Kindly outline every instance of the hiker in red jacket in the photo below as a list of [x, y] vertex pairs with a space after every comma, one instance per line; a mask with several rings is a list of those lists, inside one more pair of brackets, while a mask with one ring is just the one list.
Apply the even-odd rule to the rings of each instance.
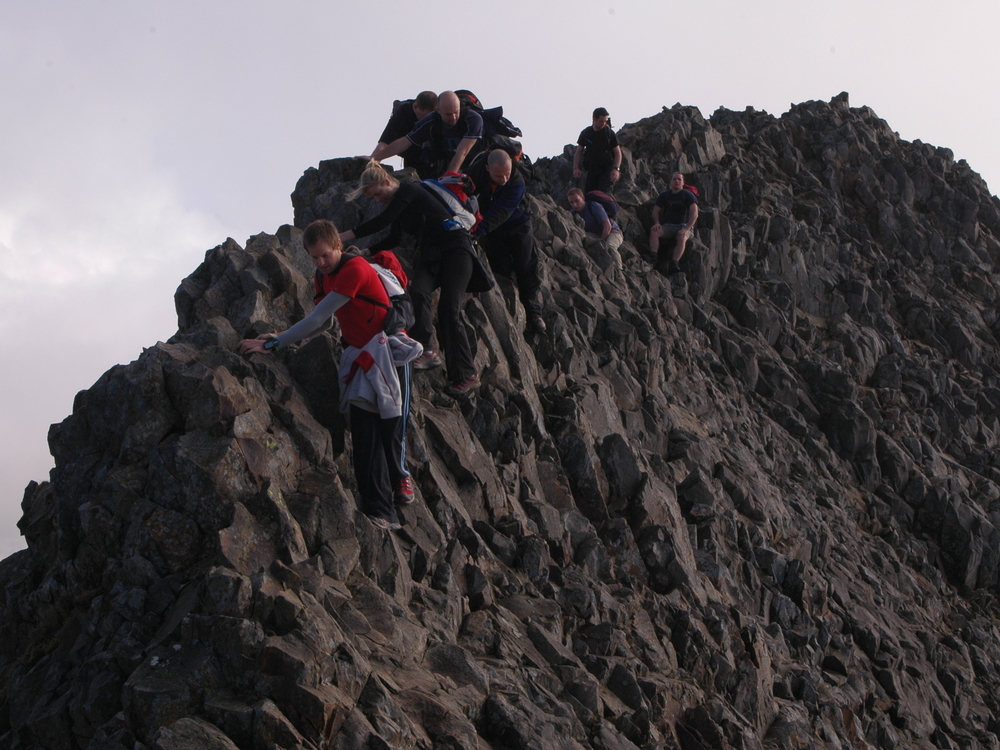
[[361, 500], [361, 509], [376, 526], [388, 530], [400, 529], [393, 501], [404, 505], [413, 501], [413, 482], [405, 466], [405, 433], [409, 407], [412, 362], [423, 352], [421, 345], [404, 334], [388, 335], [383, 328], [390, 300], [378, 273], [366, 258], [342, 251], [342, 241], [334, 223], [318, 219], [307, 226], [302, 241], [320, 274], [316, 308], [305, 318], [287, 330], [240, 341], [239, 351], [244, 354], [275, 351], [320, 331], [332, 315], [336, 317], [345, 345], [341, 359], [339, 375], [341, 408], [349, 417], [353, 445], [354, 469]]

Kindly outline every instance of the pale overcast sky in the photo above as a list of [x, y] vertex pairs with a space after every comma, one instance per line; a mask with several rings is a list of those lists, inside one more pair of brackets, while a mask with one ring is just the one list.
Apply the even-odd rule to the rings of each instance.
[[588, 124], [593, 107], [607, 106], [617, 128], [677, 103], [698, 106], [707, 118], [719, 106], [742, 111], [747, 105], [778, 116], [794, 103], [850, 92], [851, 106], [869, 106], [904, 138], [949, 147], [994, 186], [1000, 181], [1000, 145], [994, 135], [1000, 115], [996, 91], [1000, 5], [994, 0], [976, 2], [775, 0], [761, 2], [590, 0], [519, 2], [408, 2], [157, 0], [64, 2], [2, 0], [0, 14], [0, 387], [7, 404], [0, 414], [0, 558], [24, 546], [15, 525], [25, 484], [46, 479], [51, 463], [46, 444], [48, 426], [70, 414], [74, 395], [116, 363], [126, 363], [176, 330], [172, 293], [209, 250], [230, 236], [240, 242], [293, 221], [289, 195], [302, 172], [322, 159], [370, 152], [395, 100], [425, 89], [471, 88], [491, 107], [500, 104], [524, 132], [525, 151], [535, 158], [558, 154]]

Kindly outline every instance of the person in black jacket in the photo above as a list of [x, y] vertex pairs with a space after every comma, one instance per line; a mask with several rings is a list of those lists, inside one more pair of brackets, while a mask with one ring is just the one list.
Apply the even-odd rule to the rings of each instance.
[[467, 333], [464, 311], [465, 294], [473, 271], [472, 238], [466, 230], [444, 228], [452, 217], [451, 211], [431, 190], [420, 183], [401, 184], [373, 160], [361, 175], [358, 186], [349, 196], [352, 200], [362, 194], [387, 206], [382, 213], [340, 235], [344, 242], [373, 234], [386, 227], [391, 227], [389, 236], [371, 246], [371, 252], [397, 247], [402, 232], [417, 237], [419, 260], [411, 275], [409, 291], [414, 306], [415, 322], [408, 334], [425, 346], [424, 354], [413, 363], [414, 369], [423, 370], [442, 365], [439, 356], [430, 346], [434, 332], [431, 299], [434, 290], [440, 287], [437, 334], [444, 352], [449, 387], [445, 390], [452, 395], [461, 395], [480, 386]]
[[444, 91], [439, 96], [435, 111], [418, 122], [411, 131], [386, 146], [379, 154], [376, 161], [400, 154], [415, 146], [422, 149], [422, 163], [418, 170], [422, 178], [437, 177], [449, 171], [457, 172], [484, 148], [484, 124], [482, 116], [475, 109], [462, 106], [460, 98], [454, 91]]
[[485, 251], [494, 273], [516, 276], [520, 298], [525, 308], [529, 329], [544, 333], [546, 325], [542, 316], [541, 283], [538, 252], [535, 244], [531, 217], [526, 205], [526, 187], [523, 177], [506, 152], [496, 148], [473, 163], [467, 173], [474, 182], [482, 219], [472, 233]]
[[582, 175], [581, 167], [587, 174], [583, 192], [588, 193], [594, 190], [608, 192], [613, 184], [620, 178], [620, 167], [622, 160], [622, 152], [610, 123], [610, 116], [606, 108], [600, 107], [593, 111], [593, 124], [582, 131], [578, 139], [578, 145], [573, 157], [573, 177], [578, 180]]
[[[414, 99], [394, 102], [392, 114], [383, 132], [375, 149], [369, 158], [377, 162], [389, 157], [390, 145], [412, 131], [417, 122], [433, 112], [437, 105], [438, 95], [431, 91], [423, 91]], [[421, 165], [422, 151], [420, 146], [412, 145], [401, 153], [404, 167], [417, 168]]]

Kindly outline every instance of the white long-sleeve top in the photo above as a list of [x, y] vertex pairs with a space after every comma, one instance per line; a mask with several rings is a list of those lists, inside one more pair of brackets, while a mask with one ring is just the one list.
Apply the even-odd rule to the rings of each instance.
[[391, 335], [379, 332], [362, 348], [346, 346], [341, 357], [339, 372], [340, 392], [340, 408], [346, 414], [352, 404], [368, 411], [378, 412], [381, 418], [390, 418], [402, 415], [403, 400], [396, 367], [412, 361], [424, 352], [420, 343], [402, 333]]

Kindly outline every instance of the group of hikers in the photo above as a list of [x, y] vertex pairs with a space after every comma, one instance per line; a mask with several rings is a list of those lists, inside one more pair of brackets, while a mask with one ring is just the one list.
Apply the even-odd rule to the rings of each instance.
[[[481, 385], [465, 320], [465, 294], [489, 289], [493, 279], [479, 259], [474, 242], [484, 250], [491, 272], [515, 277], [530, 333], [545, 334], [539, 260], [520, 161], [520, 144], [510, 137], [521, 133], [502, 117], [502, 109], [483, 110], [474, 94], [465, 90], [422, 93], [414, 99], [398, 102], [349, 200], [364, 196], [386, 207], [373, 218], [343, 232], [328, 220], [313, 221], [301, 238], [316, 268], [314, 311], [287, 330], [240, 341], [239, 350], [245, 354], [280, 350], [321, 330], [333, 315], [338, 321], [344, 347], [339, 369], [340, 403], [352, 431], [353, 461], [363, 511], [375, 525], [388, 530], [400, 529], [396, 506], [414, 501], [413, 481], [406, 467], [406, 436], [413, 372], [445, 366], [448, 395], [462, 398]], [[581, 132], [573, 161], [574, 180], [585, 177], [583, 189], [572, 187], [566, 196], [573, 213], [583, 219], [585, 231], [602, 239], [614, 257], [625, 236], [613, 218], [618, 206], [607, 193], [621, 176], [622, 153], [605, 108], [593, 111], [593, 123]], [[675, 238], [667, 273], [675, 273], [698, 215], [698, 199], [678, 172], [654, 206], [649, 248], [657, 265], [660, 240]], [[391, 249], [397, 247], [404, 233], [416, 238], [416, 261], [409, 278]], [[401, 183], [379, 163], [395, 155], [419, 174], [423, 181]], [[371, 260], [346, 244], [389, 228], [388, 235], [370, 246]], [[445, 361], [431, 345], [435, 332], [431, 294], [440, 289], [435, 333]]]

